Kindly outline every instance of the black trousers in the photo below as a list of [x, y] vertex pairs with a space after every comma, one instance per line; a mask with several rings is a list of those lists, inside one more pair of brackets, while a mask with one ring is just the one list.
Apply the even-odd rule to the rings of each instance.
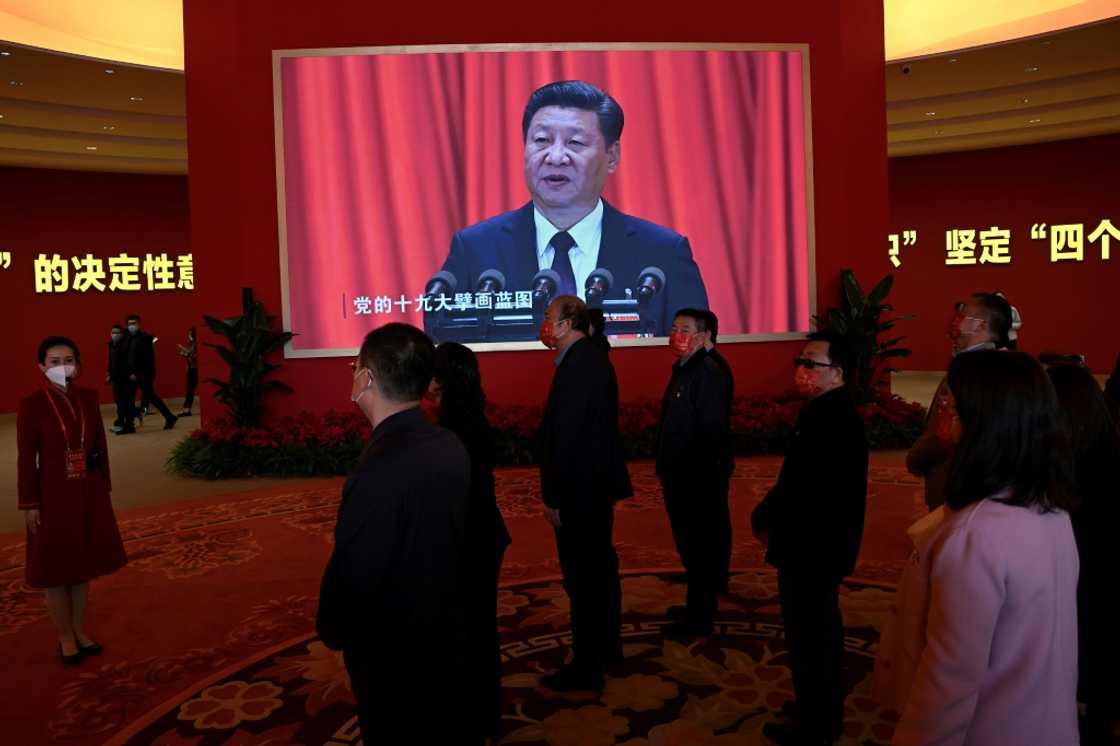
[[187, 371], [186, 386], [186, 393], [183, 408], [185, 410], [191, 410], [194, 401], [194, 397], [198, 381], [198, 371], [197, 367], [188, 367]]
[[[462, 746], [482, 744], [483, 736], [471, 732], [467, 724], [463, 692], [470, 682], [462, 675], [462, 669], [448, 666], [446, 661], [409, 658], [406, 650], [393, 650], [393, 640], [386, 640], [377, 650], [344, 651], [343, 657], [357, 705], [357, 713], [363, 743], [367, 746], [399, 746], [403, 744], [426, 743]], [[416, 651], [413, 645], [403, 646]]]
[[563, 585], [570, 601], [574, 665], [595, 668], [621, 658], [621, 589], [618, 560], [613, 544], [613, 528], [614, 508], [612, 503], [603, 505], [566, 507], [559, 510], [561, 526], [556, 532], [557, 549], [563, 577]]
[[717, 506], [717, 510], [719, 549], [718, 567], [722, 575], [720, 590], [725, 592], [726, 586], [730, 576], [733, 539], [733, 526], [731, 518], [729, 503], [730, 477], [723, 479], [720, 486], [721, 496]]
[[130, 386], [128, 394], [128, 401], [131, 410], [129, 416], [124, 424], [131, 427], [132, 420], [137, 414], [134, 405], [136, 391], [142, 392], [144, 402], [148, 403], [155, 407], [165, 419], [172, 419], [173, 415], [155, 391], [151, 380], [145, 379], [139, 379], [135, 381], [130, 381]]
[[123, 426], [131, 422], [133, 409], [132, 401], [129, 397], [132, 391], [129, 380], [119, 382], [114, 380], [112, 383], [113, 394], [116, 407], [116, 417], [114, 424], [119, 426]]
[[802, 725], [822, 737], [834, 735], [842, 725], [845, 694], [843, 679], [843, 627], [838, 603], [839, 581], [817, 576], [796, 574], [779, 571], [778, 580], [781, 610], [799, 717]]
[[722, 490], [722, 480], [664, 477], [662, 481], [663, 493], [674, 541], [687, 575], [687, 621], [701, 625], [711, 625], [715, 619], [720, 589], [726, 578], [727, 566], [722, 564], [724, 551], [720, 503], [726, 506], [726, 497]]
[[490, 544], [496, 548], [481, 547], [493, 556], [483, 557], [481, 552], [467, 556], [471, 569], [467, 602], [467, 617], [468, 641], [464, 652], [471, 683], [464, 696], [471, 700], [468, 714], [474, 724], [474, 732], [486, 737], [497, 737], [499, 728], [502, 702], [500, 641], [496, 620], [499, 576], [506, 546], [491, 540]]

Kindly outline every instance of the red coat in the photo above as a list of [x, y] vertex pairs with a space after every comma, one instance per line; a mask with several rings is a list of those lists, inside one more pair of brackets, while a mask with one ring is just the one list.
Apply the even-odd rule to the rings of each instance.
[[[111, 486], [106, 436], [96, 391], [69, 386], [65, 395], [53, 387], [40, 389], [21, 401], [17, 421], [19, 510], [39, 509], [40, 525], [34, 534], [28, 531], [26, 545], [26, 582], [33, 587], [43, 588], [80, 584], [124, 567], [127, 560], [110, 499]], [[84, 479], [72, 480], [66, 479], [66, 437], [73, 450], [79, 447], [81, 426], [77, 415], [79, 405], [84, 417], [86, 450], [100, 453], [97, 463]], [[66, 436], [59, 422], [60, 415], [65, 423]]]

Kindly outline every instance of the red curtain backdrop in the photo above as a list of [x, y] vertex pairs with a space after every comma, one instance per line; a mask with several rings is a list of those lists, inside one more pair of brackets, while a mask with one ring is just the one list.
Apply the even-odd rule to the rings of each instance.
[[627, 52], [618, 51], [376, 55], [283, 58], [281, 72], [290, 323], [298, 350], [354, 348], [371, 325], [393, 321], [420, 322], [415, 310], [355, 317], [351, 300], [357, 295], [414, 298], [445, 258], [452, 234], [465, 226], [524, 204], [530, 198], [522, 177], [521, 115], [529, 93], [552, 80], [582, 79], [605, 89], [620, 102], [626, 116], [620, 168], [608, 181], [605, 197], [620, 210], [672, 228], [689, 237], [723, 333], [765, 333], [807, 330], [810, 304], [801, 54], [796, 52]]

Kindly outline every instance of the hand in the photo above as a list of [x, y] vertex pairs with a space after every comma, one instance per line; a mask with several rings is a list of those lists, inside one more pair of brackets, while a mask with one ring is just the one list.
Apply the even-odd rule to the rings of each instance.
[[106, 384], [111, 383], [111, 375], [107, 373], [105, 379]]
[[40, 511], [37, 509], [30, 509], [25, 511], [25, 520], [27, 527], [32, 534], [35, 534], [40, 524]]
[[546, 521], [556, 529], [561, 528], [560, 512], [559, 509], [555, 509], [544, 507], [543, 512]]
[[131, 381], [135, 381], [137, 380], [137, 376], [134, 374], [130, 374], [129, 378]]

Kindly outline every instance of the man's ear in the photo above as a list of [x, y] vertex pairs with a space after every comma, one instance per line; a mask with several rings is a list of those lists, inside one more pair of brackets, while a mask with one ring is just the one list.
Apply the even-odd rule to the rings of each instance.
[[607, 166], [608, 174], [613, 174], [619, 166], [621, 155], [621, 140], [617, 140], [606, 149], [608, 159]]

